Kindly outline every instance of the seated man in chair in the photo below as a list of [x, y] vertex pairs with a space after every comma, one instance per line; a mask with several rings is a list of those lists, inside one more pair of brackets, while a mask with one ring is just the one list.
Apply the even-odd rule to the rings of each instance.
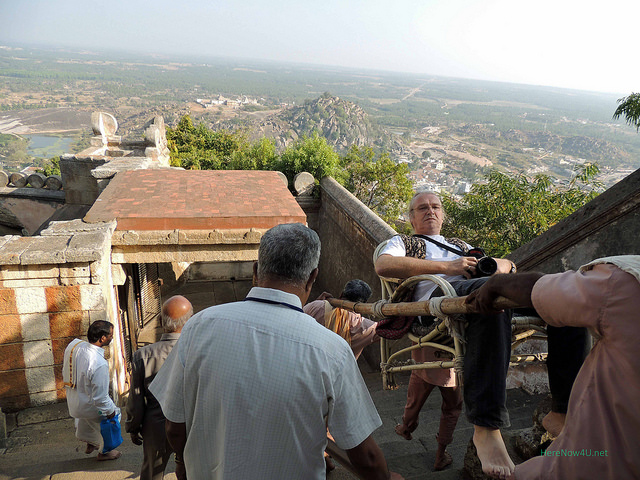
[[[499, 429], [510, 425], [506, 402], [506, 375], [510, 358], [511, 334], [511, 311], [506, 311], [492, 316], [468, 315], [466, 356], [464, 364], [464, 400], [467, 418], [475, 426], [473, 439], [485, 473], [499, 477], [505, 477], [513, 472], [514, 465], [508, 454]], [[473, 279], [478, 261], [475, 257], [456, 254], [426, 239], [431, 239], [460, 251], [460, 246], [446, 241], [440, 234], [444, 218], [444, 213], [440, 199], [436, 193], [429, 192], [415, 194], [410, 203], [409, 218], [416, 234], [424, 237], [403, 237], [409, 242], [406, 246], [402, 236], [392, 237], [376, 262], [375, 267], [377, 274], [384, 277], [403, 278], [424, 274], [442, 274], [459, 295], [466, 295], [478, 288], [486, 281], [486, 277]], [[437, 287], [433, 282], [425, 281], [416, 286], [413, 301], [427, 300]], [[515, 270], [513, 263], [505, 259], [496, 259], [498, 273], [509, 273]], [[480, 358], [477, 354], [485, 348], [490, 348], [496, 353], [488, 358]], [[491, 377], [498, 378], [498, 382], [483, 381]]]
[[[467, 418], [474, 426], [473, 440], [485, 473], [498, 478], [505, 478], [513, 472], [514, 465], [508, 454], [499, 429], [510, 425], [506, 402], [506, 376], [510, 360], [511, 344], [511, 311], [507, 310], [496, 314], [484, 315], [467, 315], [466, 342], [463, 377], [464, 385], [464, 400]], [[376, 261], [375, 268], [379, 276], [403, 279], [422, 274], [441, 275], [450, 283], [458, 295], [464, 296], [481, 287], [490, 277], [475, 278], [479, 266], [477, 258], [466, 253], [470, 249], [469, 245], [456, 239], [446, 240], [440, 233], [445, 214], [439, 196], [432, 192], [419, 192], [410, 201], [409, 217], [416, 235], [409, 237], [400, 235], [391, 238]], [[436, 291], [436, 284], [430, 281], [423, 281], [416, 286], [413, 301], [427, 301]], [[514, 273], [516, 269], [512, 261], [505, 259], [495, 259], [495, 273]], [[560, 336], [564, 330], [556, 329]]]

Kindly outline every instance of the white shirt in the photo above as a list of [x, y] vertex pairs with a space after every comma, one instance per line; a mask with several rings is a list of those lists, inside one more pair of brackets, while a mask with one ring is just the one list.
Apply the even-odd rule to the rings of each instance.
[[[158, 400], [166, 417], [174, 423], [186, 423], [187, 439], [184, 454], [187, 476], [191, 479], [275, 479], [326, 479], [323, 453], [326, 443], [326, 423], [337, 444], [344, 449], [356, 447], [382, 424], [361, 376], [351, 349], [344, 339], [320, 325], [310, 316], [283, 305], [244, 301], [211, 307], [197, 314], [186, 323], [179, 340], [149, 388]], [[301, 307], [300, 298], [279, 290], [254, 287], [247, 296]]]
[[[426, 244], [426, 260], [451, 261], [461, 257], [461, 255], [456, 254], [440, 247], [424, 239], [420, 239]], [[381, 253], [399, 257], [406, 257], [406, 251], [404, 243], [400, 236], [394, 236], [389, 241]], [[430, 281], [423, 281], [418, 283], [414, 292], [413, 301], [421, 301], [428, 300], [438, 285]], [[429, 235], [427, 236], [439, 242], [450, 246], [455, 249], [460, 249], [458, 246], [448, 243], [442, 235]], [[441, 274], [436, 274], [449, 282], [456, 281], [465, 280], [465, 276], [459, 275], [452, 276]]]
[[[113, 401], [109, 396], [109, 369], [108, 364], [104, 357], [104, 349], [86, 342], [81, 342], [75, 347], [73, 360], [74, 364], [73, 368], [77, 373], [77, 381], [76, 388], [66, 388], [67, 402], [70, 415], [75, 418], [90, 419], [99, 422], [101, 417], [112, 414], [117, 408]], [[71, 343], [65, 351], [65, 359], [68, 355], [74, 343]]]

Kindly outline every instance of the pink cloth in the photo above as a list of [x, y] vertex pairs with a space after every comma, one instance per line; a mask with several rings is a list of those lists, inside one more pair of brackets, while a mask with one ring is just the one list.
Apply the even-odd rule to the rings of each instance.
[[[454, 369], [452, 368], [446, 369], [438, 368], [436, 369], [427, 369], [413, 370], [411, 375], [416, 375], [424, 381], [433, 385], [444, 387], [456, 387], [456, 378]], [[418, 363], [437, 361], [452, 361], [448, 356], [438, 357], [436, 355], [436, 350], [430, 347], [423, 347], [423, 348], [412, 351], [412, 359]]]
[[517, 480], [542, 479], [625, 479], [640, 478], [640, 324], [638, 316], [640, 309], [640, 283], [631, 275], [610, 264], [600, 264], [585, 272], [569, 272], [541, 277], [532, 291], [533, 304], [540, 316], [550, 325], [588, 327], [599, 339], [586, 359], [573, 385], [564, 429], [548, 449], [545, 456], [535, 457], [515, 467]]
[[[353, 312], [348, 312], [349, 315], [351, 339], [351, 347], [356, 359], [359, 357], [365, 347], [379, 340], [381, 338], [375, 334], [376, 322]], [[303, 307], [303, 311], [318, 321], [321, 325], [325, 326], [325, 300], [317, 300], [307, 304]]]

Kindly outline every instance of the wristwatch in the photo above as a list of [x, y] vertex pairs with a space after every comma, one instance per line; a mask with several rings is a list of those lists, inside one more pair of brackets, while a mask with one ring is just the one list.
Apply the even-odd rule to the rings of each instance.
[[509, 273], [516, 273], [517, 269], [515, 263], [512, 261], [510, 261], [511, 265], [511, 269]]

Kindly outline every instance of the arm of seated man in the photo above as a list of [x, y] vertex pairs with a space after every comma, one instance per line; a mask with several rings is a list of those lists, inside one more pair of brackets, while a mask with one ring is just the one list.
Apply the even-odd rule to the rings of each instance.
[[[444, 274], [449, 276], [460, 275], [470, 278], [472, 275], [468, 269], [475, 269], [478, 260], [474, 257], [459, 257], [453, 260], [436, 260], [422, 259], [411, 257], [403, 257], [384, 254], [376, 259], [375, 270], [378, 275], [389, 278], [407, 278], [418, 275], [427, 274]], [[509, 265], [509, 271], [511, 268], [510, 261], [505, 260]], [[502, 263], [500, 261], [499, 268]]]
[[402, 480], [403, 476], [388, 470], [386, 460], [383, 453], [371, 435], [364, 440], [364, 441], [354, 448], [346, 450], [349, 459], [360, 475], [364, 478], [375, 480], [379, 479], [382, 480]]

